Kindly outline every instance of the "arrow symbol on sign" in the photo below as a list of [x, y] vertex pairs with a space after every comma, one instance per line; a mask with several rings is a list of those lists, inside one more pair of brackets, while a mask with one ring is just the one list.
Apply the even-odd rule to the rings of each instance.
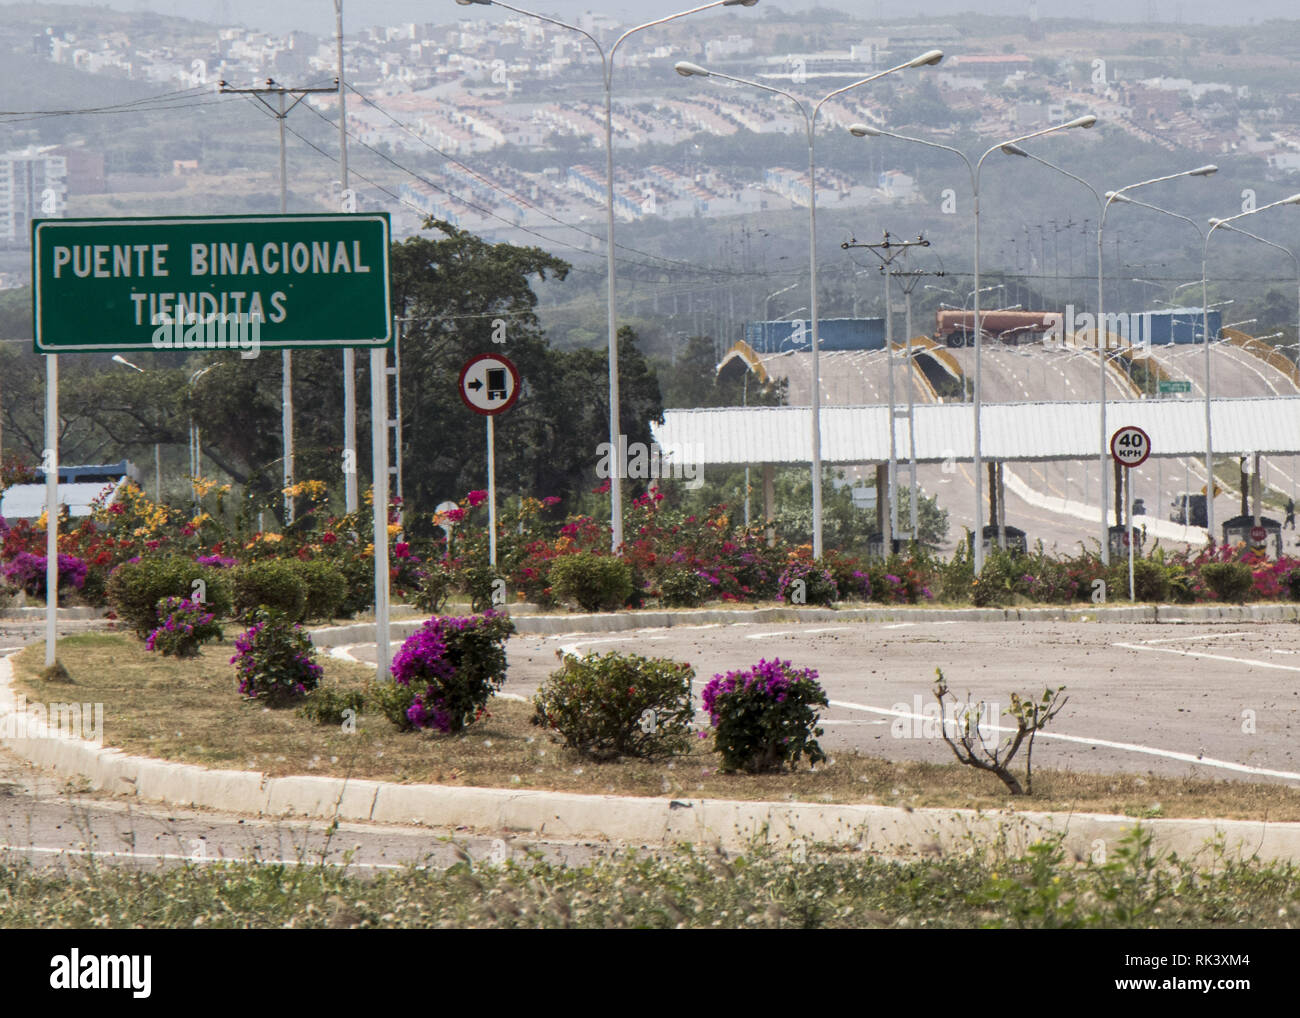
[[477, 391], [483, 388], [483, 381], [476, 379], [472, 382], [467, 384], [465, 388], [475, 391]]

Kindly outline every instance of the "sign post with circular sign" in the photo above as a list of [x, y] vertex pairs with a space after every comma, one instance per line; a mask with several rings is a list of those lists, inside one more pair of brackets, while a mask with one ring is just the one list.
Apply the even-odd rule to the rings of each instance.
[[519, 397], [522, 385], [519, 373], [513, 363], [502, 354], [488, 353], [475, 356], [464, 364], [458, 377], [458, 391], [462, 400], [469, 409], [486, 417], [488, 474], [489, 540], [489, 562], [494, 569], [497, 563], [496, 530], [494, 417], [512, 407]]
[[1122, 466], [1128, 469], [1125, 474], [1125, 493], [1126, 523], [1124, 540], [1128, 547], [1130, 601], [1135, 601], [1134, 554], [1132, 535], [1132, 516], [1133, 510], [1131, 470], [1145, 462], [1151, 453], [1151, 441], [1149, 436], [1142, 428], [1135, 426], [1125, 426], [1116, 430], [1112, 436], [1110, 446], [1113, 459]]

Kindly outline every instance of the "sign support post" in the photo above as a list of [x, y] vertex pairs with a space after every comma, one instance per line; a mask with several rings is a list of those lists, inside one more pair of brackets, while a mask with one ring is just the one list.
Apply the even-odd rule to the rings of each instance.
[[46, 358], [47, 376], [46, 385], [45, 441], [44, 460], [46, 487], [47, 562], [46, 581], [46, 642], [45, 665], [51, 668], [56, 660], [58, 582], [59, 577], [57, 545], [58, 531], [58, 445], [58, 355], [51, 355]]
[[373, 547], [375, 590], [376, 642], [376, 681], [386, 681], [389, 677], [389, 599], [387, 402], [386, 348], [371, 349], [370, 362], [371, 388], [373, 508]]
[[519, 397], [522, 385], [518, 371], [509, 359], [499, 354], [481, 354], [470, 359], [463, 365], [458, 380], [458, 391], [467, 408], [486, 417], [489, 528], [489, 563], [494, 572], [497, 564], [497, 519], [496, 508], [494, 416], [511, 408]]
[[488, 488], [489, 528], [489, 564], [495, 570], [497, 563], [497, 533], [496, 510], [495, 465], [494, 415], [487, 415], [486, 420]]

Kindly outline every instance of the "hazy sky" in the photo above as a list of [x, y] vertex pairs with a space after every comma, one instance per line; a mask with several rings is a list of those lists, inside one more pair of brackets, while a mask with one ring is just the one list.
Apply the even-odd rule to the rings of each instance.
[[[1080, 17], [1131, 23], [1144, 20], [1239, 24], [1275, 18], [1295, 18], [1297, 9], [1294, 0], [1241, 0], [1235, 3], [1211, 0], [1037, 0], [1040, 17]], [[333, 34], [333, 0], [280, 0], [274, 4], [259, 0], [109, 0], [107, 6], [123, 10], [149, 10], [212, 21], [243, 24], [276, 32], [296, 28], [323, 34]], [[460, 7], [452, 0], [344, 0], [345, 26], [418, 22], [448, 22], [460, 17], [501, 17], [481, 7]], [[692, 0], [522, 0], [516, 5], [569, 19], [589, 9], [639, 21], [688, 8]], [[1031, 0], [926, 0], [923, 10], [929, 15], [957, 17], [964, 11], [1025, 16]], [[904, 18], [918, 9], [913, 0], [823, 0], [822, 5], [853, 12], [860, 17]], [[741, 13], [760, 17], [765, 6], [797, 11], [819, 5], [813, 0], [760, 0], [758, 7]]]

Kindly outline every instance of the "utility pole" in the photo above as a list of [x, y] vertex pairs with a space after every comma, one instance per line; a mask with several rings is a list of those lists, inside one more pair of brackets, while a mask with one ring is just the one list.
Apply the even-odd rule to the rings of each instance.
[[[355, 354], [353, 347], [345, 347], [342, 352], [343, 364], [344, 424], [344, 465], [345, 511], [350, 514], [357, 512], [359, 506], [356, 446], [356, 424], [357, 420]], [[355, 197], [349, 188], [346, 118], [346, 91], [344, 71], [344, 49], [342, 11], [343, 0], [334, 0], [336, 20], [337, 70], [339, 113], [340, 197], [342, 212], [353, 212], [356, 207]]]
[[[219, 94], [246, 94], [255, 97], [278, 120], [279, 136], [280, 214], [287, 214], [287, 180], [285, 122], [289, 113], [309, 94], [342, 92], [337, 80], [333, 87], [288, 87], [280, 85], [268, 78], [264, 86], [251, 88], [230, 88], [225, 81], [219, 82]], [[282, 352], [282, 401], [283, 489], [292, 488], [294, 473], [292, 381], [292, 354], [285, 348]], [[294, 522], [294, 498], [286, 493], [284, 497], [284, 519], [286, 528]], [[266, 98], [267, 94], [278, 96], [278, 105], [272, 105]], [[290, 95], [295, 96], [294, 101], [286, 107], [286, 98]]]
[[914, 413], [914, 388], [912, 380], [911, 294], [921, 276], [942, 276], [943, 272], [928, 272], [920, 270], [898, 271], [891, 264], [900, 253], [905, 257], [910, 248], [931, 246], [920, 234], [915, 241], [896, 241], [886, 230], [880, 243], [860, 244], [854, 239], [841, 244], [842, 250], [861, 248], [870, 250], [881, 260], [880, 271], [886, 278], [886, 340], [889, 410], [888, 523], [884, 513], [884, 504], [877, 491], [877, 513], [880, 521], [884, 554], [893, 552], [893, 542], [899, 529], [896, 490], [897, 458], [895, 418], [897, 414], [893, 358], [892, 281], [896, 276], [908, 279], [904, 289], [907, 299], [906, 327], [907, 331], [906, 346], [908, 389], [907, 409], [904, 414], [909, 423], [910, 503], [911, 540], [917, 540], [918, 532]]

